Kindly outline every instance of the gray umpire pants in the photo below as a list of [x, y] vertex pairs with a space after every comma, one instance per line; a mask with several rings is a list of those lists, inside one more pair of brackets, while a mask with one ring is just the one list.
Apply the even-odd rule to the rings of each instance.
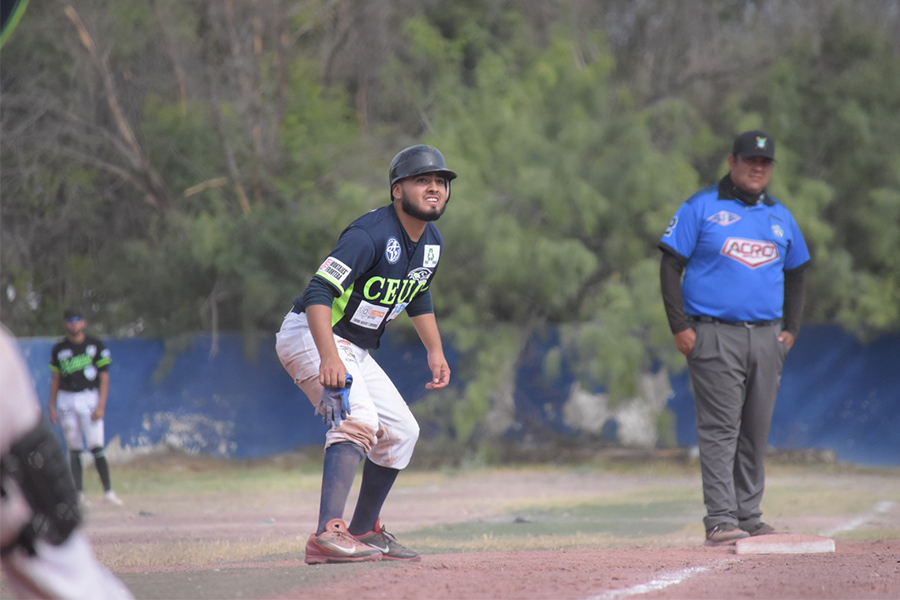
[[696, 322], [693, 326], [697, 334], [695, 346], [687, 357], [696, 407], [698, 430], [698, 441], [704, 500], [707, 511], [704, 523], [707, 530], [719, 524], [730, 523], [748, 529], [759, 523], [762, 512], [760, 508], [765, 486], [764, 460], [770, 427], [787, 348], [778, 338], [782, 328], [776, 324], [751, 327], [721, 323]]

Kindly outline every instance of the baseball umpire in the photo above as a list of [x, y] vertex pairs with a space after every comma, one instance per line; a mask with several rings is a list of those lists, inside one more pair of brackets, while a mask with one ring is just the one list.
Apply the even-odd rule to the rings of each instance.
[[790, 211], [766, 191], [775, 163], [775, 141], [766, 133], [756, 130], [737, 135], [728, 164], [731, 171], [716, 184], [699, 191], [681, 205], [660, 240], [662, 255], [660, 275], [663, 300], [676, 346], [687, 358], [696, 407], [700, 461], [705, 507], [706, 545], [732, 544], [744, 537], [775, 533], [775, 529], [761, 520], [761, 503], [765, 486], [764, 456], [784, 361], [800, 330], [804, 303], [805, 273], [810, 257], [805, 241]]
[[87, 323], [79, 309], [67, 308], [63, 315], [67, 336], [52, 347], [50, 364], [51, 376], [49, 403], [49, 414], [52, 422], [61, 426], [70, 454], [71, 470], [80, 499], [84, 504], [83, 481], [81, 458], [86, 439], [104, 490], [104, 501], [121, 507], [123, 503], [112, 489], [108, 462], [105, 456], [104, 417], [109, 387], [109, 366], [111, 362], [110, 352], [99, 338], [89, 335], [85, 331]]
[[[450, 375], [432, 305], [430, 287], [441, 258], [442, 238], [434, 223], [445, 211], [456, 173], [447, 168], [443, 155], [434, 147], [416, 144], [399, 152], [391, 162], [389, 173], [391, 203], [358, 218], [343, 231], [334, 247], [284, 320], [275, 344], [282, 365], [330, 425], [326, 438], [318, 527], [306, 545], [305, 563], [312, 564], [387, 560], [420, 560], [419, 553], [403, 546], [381, 525], [380, 512], [400, 470], [409, 464], [419, 433], [418, 424], [399, 392], [368, 351], [377, 348], [387, 324], [406, 310], [427, 352], [427, 362], [434, 377], [425, 387], [436, 390], [447, 386]], [[349, 526], [341, 519], [357, 468], [365, 456], [358, 502]]]

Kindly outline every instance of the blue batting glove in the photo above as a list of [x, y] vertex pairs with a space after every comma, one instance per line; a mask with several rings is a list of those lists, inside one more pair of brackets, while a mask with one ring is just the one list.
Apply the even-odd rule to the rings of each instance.
[[338, 425], [342, 419], [346, 419], [351, 412], [349, 398], [351, 385], [353, 380], [351, 374], [345, 373], [345, 386], [342, 388], [325, 388], [320, 401], [319, 408], [323, 416], [324, 422], [331, 427]]

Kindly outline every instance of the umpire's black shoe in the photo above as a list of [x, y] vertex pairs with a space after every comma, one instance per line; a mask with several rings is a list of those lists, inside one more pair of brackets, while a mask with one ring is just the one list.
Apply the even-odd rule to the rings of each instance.
[[735, 544], [738, 539], [750, 537], [750, 534], [740, 529], [737, 525], [730, 523], [722, 523], [707, 530], [706, 537], [705, 546], [718, 546]]
[[755, 525], [744, 529], [750, 536], [756, 536], [776, 534], [777, 532], [775, 528], [763, 522], [760, 522]]

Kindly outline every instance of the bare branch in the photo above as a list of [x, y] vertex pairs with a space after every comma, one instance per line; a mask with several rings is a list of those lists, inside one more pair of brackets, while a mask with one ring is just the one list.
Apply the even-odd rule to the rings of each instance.
[[152, 204], [163, 211], [171, 205], [171, 199], [167, 189], [162, 179], [152, 166], [148, 158], [140, 146], [121, 108], [116, 91], [113, 77], [105, 57], [101, 57], [92, 38], [72, 5], [68, 4], [64, 9], [65, 13], [75, 26], [81, 41], [101, 76], [105, 90], [107, 103], [111, 111], [119, 133], [128, 149], [127, 155], [134, 166], [141, 171], [148, 181], [150, 189], [158, 199]]

